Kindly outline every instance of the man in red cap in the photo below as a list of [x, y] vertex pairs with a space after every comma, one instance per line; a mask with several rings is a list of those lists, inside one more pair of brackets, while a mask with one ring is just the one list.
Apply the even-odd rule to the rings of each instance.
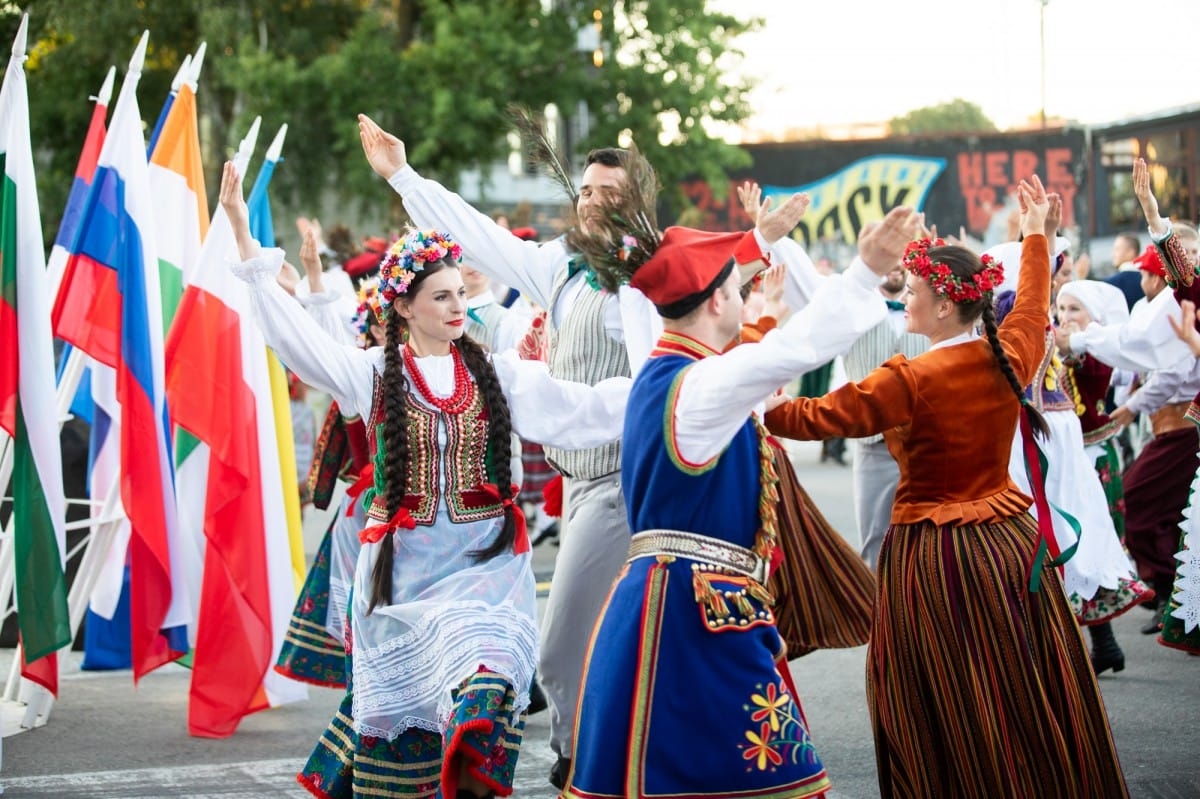
[[[403, 142], [360, 115], [360, 133], [365, 153], [374, 170], [402, 195], [407, 212], [421, 226], [440, 226], [453, 232], [470, 262], [548, 311], [550, 349], [549, 366], [554, 377], [592, 384], [611, 376], [636, 375], [653, 347], [659, 324], [652, 300], [634, 285], [603, 292], [593, 267], [562, 237], [543, 244], [522, 241], [436, 182], [421, 177], [408, 163]], [[629, 482], [621, 477], [622, 444], [616, 443], [592, 450], [569, 452], [550, 449], [547, 456], [564, 477], [564, 514], [553, 580], [541, 628], [540, 681], [550, 703], [551, 747], [558, 756], [549, 780], [561, 789], [569, 772], [583, 662], [590, 636], [612, 582], [626, 561], [631, 531], [625, 510]], [[574, 202], [575, 234], [584, 237], [603, 220], [606, 207], [638, 182], [630, 176], [653, 172], [643, 158], [627, 150], [607, 148], [590, 152]], [[796, 199], [779, 207], [774, 229], [761, 231], [760, 247], [768, 247], [793, 229], [804, 209]], [[653, 220], [653, 206], [636, 210]]]
[[885, 317], [886, 307], [878, 289], [880, 279], [902, 256], [916, 215], [902, 207], [860, 241], [861, 256], [845, 273], [825, 280], [809, 304], [759, 343], [741, 345], [719, 355], [741, 332], [742, 286], [764, 265], [758, 233], [717, 233], [669, 227], [651, 257], [631, 275], [630, 285], [644, 293], [663, 319], [663, 334], [633, 383], [625, 419], [622, 475], [632, 535], [628, 562], [611, 591], [588, 654], [571, 771], [563, 799], [595, 797], [802, 797], [822, 795], [830, 788], [787, 673], [785, 648], [775, 625], [766, 583], [776, 551], [777, 483], [768, 442], [754, 409], [780, 386], [842, 352]]
[[[635, 373], [653, 345], [658, 325], [654, 309], [637, 290], [624, 285], [619, 291], [602, 291], [593, 270], [561, 236], [544, 244], [523, 240], [434, 181], [422, 177], [408, 164], [404, 143], [360, 115], [360, 136], [371, 167], [402, 196], [406, 210], [417, 225], [449, 230], [463, 247], [464, 259], [496, 281], [518, 290], [526, 299], [547, 311], [550, 373], [555, 377], [589, 384]], [[563, 476], [563, 513], [551, 589], [541, 624], [539, 676], [550, 709], [550, 744], [557, 757], [549, 781], [561, 789], [569, 768], [582, 667], [589, 638], [608, 590], [625, 561], [630, 534], [620, 471], [621, 443], [581, 451], [547, 450], [547, 458]], [[634, 163], [631, 151], [607, 148], [590, 153], [574, 201], [575, 233], [585, 233], [602, 209], [628, 186], [630, 170], [651, 171], [644, 158]], [[653, 219], [653, 207], [643, 209]]]
[[[1195, 425], [1185, 417], [1191, 402], [1200, 390], [1200, 370], [1197, 359], [1189, 352], [1170, 367], [1148, 371], [1140, 386], [1125, 403], [1111, 413], [1111, 420], [1129, 426], [1140, 413], [1149, 416], [1153, 436], [1124, 475], [1126, 546], [1137, 565], [1138, 576], [1153, 586], [1159, 598], [1159, 609], [1170, 596], [1174, 582], [1180, 525], [1196, 469], [1196, 455], [1200, 442]], [[1142, 274], [1141, 285], [1149, 307], [1161, 297], [1172, 306], [1167, 314], [1178, 317], [1177, 304], [1167, 290], [1167, 271], [1156, 246], [1152, 243], [1134, 261]], [[1155, 634], [1161, 626], [1157, 613], [1155, 618], [1142, 629], [1144, 633]], [[1133, 317], [1137, 317], [1141, 309], [1135, 305]]]

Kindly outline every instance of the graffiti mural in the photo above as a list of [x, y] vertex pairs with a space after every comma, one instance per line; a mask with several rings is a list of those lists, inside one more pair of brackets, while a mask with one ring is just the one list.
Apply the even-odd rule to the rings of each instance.
[[776, 205], [796, 192], [807, 192], [811, 199], [811, 206], [794, 234], [800, 241], [809, 242], [840, 238], [848, 244], [855, 244], [859, 230], [866, 224], [880, 220], [895, 206], [906, 205], [921, 210], [933, 183], [946, 167], [945, 159], [889, 155], [879, 155], [860, 159], [818, 181], [798, 186], [784, 187], [767, 184], [763, 186], [764, 197], [772, 197]]
[[712, 187], [700, 180], [685, 181], [681, 187], [692, 206], [687, 223], [713, 230], [747, 229], [753, 225], [736, 198], [736, 187], [748, 179], [757, 181], [768, 195], [787, 195], [795, 191], [808, 191], [814, 202], [793, 236], [807, 245], [843, 253], [852, 247], [864, 225], [880, 218], [898, 204], [919, 208], [942, 233], [956, 233], [961, 229], [980, 239], [1003, 235], [1007, 209], [1018, 181], [1037, 173], [1047, 182], [1047, 188], [1064, 197], [1064, 226], [1070, 229], [1083, 214], [1084, 195], [1078, 182], [1084, 171], [1084, 133], [1080, 130], [1054, 130], [971, 136], [757, 144], [744, 146], [754, 160], [752, 168], [732, 174], [724, 198], [718, 200]]

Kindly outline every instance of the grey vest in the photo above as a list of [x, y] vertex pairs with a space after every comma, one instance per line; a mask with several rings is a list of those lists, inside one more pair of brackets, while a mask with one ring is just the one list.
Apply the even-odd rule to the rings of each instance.
[[503, 319], [510, 310], [494, 302], [471, 309], [471, 311], [482, 320], [482, 324], [474, 319], [468, 313], [465, 332], [474, 340], [490, 352], [495, 352], [497, 348], [497, 338]]
[[[614, 295], [584, 287], [559, 327], [554, 327], [550, 313], [549, 372], [556, 378], [593, 385], [607, 378], [631, 375], [627, 351], [623, 343], [615, 341], [606, 330], [604, 322], [606, 303], [618, 301]], [[593, 449], [568, 451], [549, 447], [545, 448], [547, 459], [566, 476], [583, 479], [594, 479], [619, 471], [621, 463], [621, 449], [618, 441]], [[557, 274], [550, 301], [550, 309], [555, 307], [567, 282], [568, 272], [565, 267]]]
[[[882, 363], [898, 354], [903, 354], [907, 358], [912, 358], [927, 351], [930, 345], [929, 338], [923, 335], [910, 333], [896, 334], [890, 318], [885, 318], [880, 324], [858, 338], [844, 357], [844, 362], [847, 378], [852, 382], [859, 382]], [[856, 440], [866, 443], [875, 443], [882, 440], [882, 435], [877, 434]]]

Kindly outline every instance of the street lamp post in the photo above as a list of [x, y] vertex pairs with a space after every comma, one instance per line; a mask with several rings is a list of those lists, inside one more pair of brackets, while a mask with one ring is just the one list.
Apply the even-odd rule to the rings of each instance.
[[1051, 0], [1039, 0], [1040, 34], [1040, 118], [1041, 128], [1045, 129], [1047, 124], [1046, 107], [1046, 64], [1045, 41], [1045, 9]]

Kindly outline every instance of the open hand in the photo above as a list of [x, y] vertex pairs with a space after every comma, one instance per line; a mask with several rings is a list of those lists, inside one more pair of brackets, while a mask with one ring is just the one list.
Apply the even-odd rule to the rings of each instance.
[[312, 293], [322, 293], [324, 289], [321, 277], [323, 270], [319, 252], [318, 237], [316, 231], [310, 227], [304, 234], [299, 254], [300, 263], [304, 268]]
[[1035, 235], [1045, 235], [1046, 221], [1049, 213], [1050, 203], [1043, 185], [1039, 177], [1035, 173], [1029, 181], [1021, 180], [1018, 185], [1017, 192], [1020, 211], [1020, 229], [1022, 234], [1026, 236]]
[[906, 246], [920, 236], [921, 222], [918, 215], [911, 207], [897, 206], [890, 211], [879, 224], [872, 226], [865, 226], [860, 234], [858, 244], [860, 256], [872, 271], [882, 277], [897, 267], [903, 259]]
[[360, 138], [365, 155], [373, 170], [386, 180], [407, 164], [405, 145], [399, 138], [385, 131], [369, 117], [364, 114], [358, 114]]
[[776, 208], [771, 210], [771, 197], [763, 201], [756, 219], [756, 227], [768, 244], [773, 244], [791, 232], [799, 222], [810, 205], [810, 196], [804, 192], [793, 195]]
[[757, 225], [761, 213], [770, 207], [770, 197], [763, 203], [761, 188], [757, 182], [748, 180], [737, 187], [737, 195], [745, 212]]
[[1051, 193], [1046, 196], [1049, 204], [1046, 219], [1044, 223], [1044, 233], [1051, 243], [1053, 249], [1053, 241], [1061, 224], [1062, 214], [1062, 197], [1056, 193]]
[[1140, 157], [1134, 161], [1133, 172], [1133, 189], [1152, 233], [1160, 234], [1166, 231], [1166, 222], [1161, 216], [1157, 200], [1152, 192], [1149, 169], [1144, 159]]
[[1109, 414], [1110, 420], [1122, 427], [1126, 427], [1134, 422], [1136, 415], [1126, 406], [1122, 405], [1114, 410]]
[[230, 222], [235, 234], [242, 230], [249, 231], [249, 221], [248, 208], [243, 195], [241, 177], [232, 161], [228, 161], [224, 164], [219, 192], [219, 202]]
[[1189, 300], [1180, 301], [1181, 313], [1179, 319], [1169, 315], [1168, 320], [1177, 337], [1186, 343], [1196, 357], [1200, 357], [1200, 333], [1197, 329], [1198, 314], [1195, 303]]

